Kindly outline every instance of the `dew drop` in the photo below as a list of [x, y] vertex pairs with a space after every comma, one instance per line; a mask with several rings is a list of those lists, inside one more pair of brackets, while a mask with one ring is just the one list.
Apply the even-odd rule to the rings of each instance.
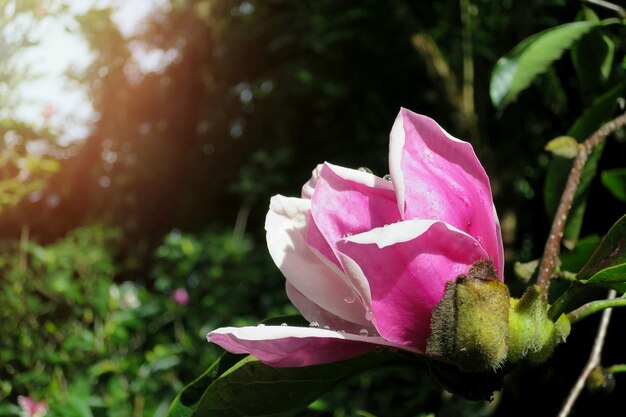
[[265, 324], [258, 324], [257, 327], [265, 327]]
[[320, 326], [318, 322], [312, 322], [308, 325], [310, 326], [308, 327], [317, 328]]
[[345, 334], [347, 332], [345, 330], [341, 330], [339, 331], [341, 334]]
[[366, 329], [362, 329], [359, 331], [359, 335], [364, 336], [368, 336], [368, 330]]
[[283, 327], [287, 327], [288, 326], [287, 323], [283, 323], [279, 326]]
[[329, 326], [324, 326], [323, 328], [327, 330], [331, 329], [330, 328]]
[[366, 320], [371, 321], [373, 320], [374, 316], [372, 311], [370, 310], [368, 310], [365, 315]]
[[390, 174], [386, 174], [388, 175], [383, 176], [383, 179], [388, 181], [392, 181], [392, 178]]
[[366, 167], [360, 167], [356, 170], [370, 174], [374, 173], [373, 172], [372, 170]]
[[353, 289], [350, 294], [344, 297], [344, 301], [349, 304], [351, 304], [355, 302], [356, 298], [356, 293]]
[[343, 237], [344, 239], [352, 236], [353, 234], [349, 232], [348, 232], [344, 234]]

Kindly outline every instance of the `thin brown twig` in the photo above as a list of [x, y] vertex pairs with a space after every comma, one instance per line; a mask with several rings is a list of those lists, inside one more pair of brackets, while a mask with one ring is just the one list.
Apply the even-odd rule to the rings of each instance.
[[[612, 310], [610, 308], [603, 311], [597, 334], [588, 360], [576, 382], [572, 388], [568, 397], [564, 403], [557, 417], [567, 417], [570, 413], [586, 382], [590, 374], [596, 367], [600, 365], [602, 351], [606, 337], [607, 331], [611, 316]], [[610, 290], [607, 299], [612, 299], [616, 297], [616, 290]]]
[[615, 12], [622, 18], [626, 18], [626, 9], [616, 4], [612, 3], [602, 0], [580, 0], [584, 3], [587, 3], [599, 6]]
[[626, 112], [612, 120], [602, 126], [582, 143], [580, 144], [578, 153], [574, 161], [556, 212], [545, 248], [540, 267], [537, 283], [545, 295], [547, 293], [550, 281], [554, 273], [557, 260], [559, 255], [561, 242], [569, 212], [572, 206], [581, 177], [584, 165], [593, 149], [603, 142], [606, 137], [618, 129], [626, 124]]

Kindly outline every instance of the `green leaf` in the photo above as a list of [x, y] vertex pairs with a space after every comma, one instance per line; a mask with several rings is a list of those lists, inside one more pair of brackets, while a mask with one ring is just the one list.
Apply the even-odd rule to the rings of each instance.
[[[613, 67], [615, 46], [613, 41], [600, 30], [590, 32], [574, 45], [571, 52], [572, 61], [574, 65], [582, 91], [586, 96], [591, 97], [595, 96], [605, 91], [606, 84], [610, 77]], [[580, 17], [585, 20], [597, 22], [601, 21], [590, 8], [584, 8]]]
[[189, 417], [193, 415], [196, 409], [197, 404], [207, 388], [222, 374], [241, 359], [243, 355], [236, 355], [225, 353], [214, 362], [201, 376], [184, 388], [175, 398], [167, 413], [167, 417]]
[[618, 168], [620, 169], [615, 169], [603, 171], [601, 175], [602, 184], [612, 193], [614, 197], [621, 201], [626, 202], [626, 168]]
[[578, 241], [574, 249], [563, 251], [560, 256], [561, 263], [560, 268], [562, 271], [577, 272], [581, 270], [582, 268], [588, 261], [597, 248], [600, 242], [600, 238], [596, 235], [591, 235], [583, 238]]
[[622, 292], [626, 289], [626, 214], [614, 224], [602, 241], [596, 251], [577, 275], [577, 279], [583, 283], [604, 284], [609, 287], [614, 288]]
[[211, 384], [202, 397], [193, 416], [197, 417], [206, 416], [226, 417], [235, 416], [276, 416], [291, 415], [305, 407], [340, 382], [367, 370], [406, 365], [407, 358], [397, 353], [384, 351], [375, 352], [352, 359], [335, 363], [295, 368], [274, 368], [265, 364], [250, 356], [240, 361]]
[[[620, 84], [594, 101], [593, 106], [589, 108], [580, 116], [566, 134], [575, 138], [580, 142], [583, 141], [595, 131], [604, 123], [611, 119], [617, 106], [617, 100], [623, 93], [624, 85]], [[573, 248], [578, 239], [586, 206], [586, 201], [591, 182], [596, 174], [597, 164], [602, 152], [603, 146], [598, 146], [590, 155], [582, 173], [581, 178], [568, 219], [564, 233], [563, 242], [568, 248]], [[544, 187], [544, 201], [548, 217], [553, 217], [556, 211], [572, 165], [572, 161], [554, 157], [550, 163], [547, 172]]]
[[569, 23], [545, 30], [527, 38], [520, 43], [512, 50], [498, 60], [491, 75], [490, 92], [491, 100], [497, 109], [501, 110], [507, 105], [522, 91], [527, 88], [538, 75], [544, 73], [554, 61], [558, 60], [566, 50], [570, 48], [583, 36], [598, 27], [621, 22], [617, 19], [607, 19], [599, 22], [590, 21], [576, 22]]
[[578, 143], [575, 138], [568, 136], [560, 136], [551, 140], [546, 144], [545, 149], [550, 152], [557, 156], [567, 159], [572, 159], [576, 157], [578, 153]]
[[[188, 385], [177, 395], [169, 409], [166, 417], [189, 417], [193, 415], [201, 398], [209, 386], [244, 357], [243, 355], [235, 355], [228, 353], [224, 353], [199, 377]], [[308, 325], [308, 322], [300, 316], [280, 316], [266, 319], [261, 323], [269, 325], [287, 323], [291, 325]]]

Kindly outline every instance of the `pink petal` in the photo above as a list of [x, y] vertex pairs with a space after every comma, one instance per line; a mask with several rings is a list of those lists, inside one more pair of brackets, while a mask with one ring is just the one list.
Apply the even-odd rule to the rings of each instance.
[[389, 157], [390, 173], [396, 190], [398, 204], [404, 219], [436, 219], [444, 221], [476, 238], [492, 259], [501, 278], [503, 273], [504, 258], [498, 220], [494, 210], [489, 180], [475, 154], [471, 145], [453, 137], [446, 132], [433, 120], [405, 109], [401, 109], [392, 129], [390, 137], [390, 153]]
[[319, 172], [321, 171], [323, 164], [318, 164], [312, 172], [311, 179], [307, 183], [303, 185], [301, 193], [302, 198], [311, 199], [317, 183], [319, 179]]
[[21, 396], [18, 396], [18, 403], [24, 410], [29, 412], [32, 413], [34, 409], [35, 405], [35, 401], [34, 401], [29, 397], [23, 396], [19, 395]]
[[[344, 320], [329, 312], [323, 309], [300, 293], [294, 286], [287, 281], [286, 284], [286, 292], [288, 297], [292, 303], [297, 308], [305, 319], [311, 323], [317, 323], [318, 327], [324, 328], [326, 326], [331, 329], [336, 330], [342, 330], [349, 333], [358, 334], [360, 330], [365, 329], [371, 336], [376, 332], [375, 328], [368, 322], [357, 324]], [[357, 302], [357, 297], [355, 293], [355, 298], [350, 302]], [[364, 312], [362, 317], [365, 317]]]
[[353, 261], [353, 267], [345, 272], [350, 275], [360, 275], [368, 281], [371, 292], [372, 319], [381, 336], [390, 341], [423, 350], [430, 332], [430, 321], [432, 309], [443, 297], [445, 282], [454, 279], [460, 274], [466, 273], [474, 262], [488, 258], [487, 254], [474, 238], [443, 222], [428, 220], [408, 220], [344, 239], [337, 244], [342, 256]]
[[365, 317], [365, 309], [359, 298], [353, 302], [345, 302], [354, 299], [354, 292], [347, 283], [342, 273], [336, 268], [331, 268], [328, 264], [321, 262], [319, 257], [310, 249], [306, 242], [306, 228], [309, 217], [310, 200], [284, 197], [279, 195], [271, 198], [270, 209], [266, 218], [267, 243], [271, 257], [289, 282], [305, 297], [325, 310], [347, 321], [360, 324], [367, 325]]
[[[390, 346], [396, 348], [406, 348], [387, 341], [379, 337], [369, 337], [316, 328], [308, 328], [285, 326], [252, 326], [239, 328], [227, 327], [218, 329], [208, 334], [207, 339], [212, 342], [233, 353], [249, 353], [261, 361], [275, 367], [300, 367], [333, 362], [348, 359], [365, 353], [374, 349], [380, 345]], [[408, 349], [420, 353], [414, 349]]]
[[340, 267], [335, 250], [335, 243], [345, 236], [364, 232], [373, 228], [398, 221], [400, 217], [392, 184], [387, 181], [368, 173], [332, 165], [325, 163], [319, 173], [319, 177], [312, 200], [311, 213], [313, 220], [307, 232], [307, 243], [313, 248]]

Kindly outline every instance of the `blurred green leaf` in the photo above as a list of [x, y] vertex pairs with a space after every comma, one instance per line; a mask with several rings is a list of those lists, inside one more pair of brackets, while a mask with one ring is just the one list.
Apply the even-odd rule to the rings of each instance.
[[626, 291], [626, 214], [616, 222], [609, 231], [600, 244], [598, 248], [578, 274], [577, 279], [584, 283], [603, 284], [607, 286], [618, 290], [622, 292]]
[[616, 198], [621, 201], [626, 202], [626, 168], [617, 168], [619, 169], [606, 170], [601, 173], [601, 179], [603, 184], [612, 194]]
[[598, 27], [618, 23], [619, 19], [608, 19], [598, 22], [589, 21], [568, 23], [535, 34], [525, 39], [512, 50], [498, 60], [491, 75], [490, 94], [493, 104], [500, 110], [507, 106], [518, 94], [530, 85], [536, 76], [546, 71], [554, 61], [558, 60], [566, 50], [570, 48], [583, 36]]

